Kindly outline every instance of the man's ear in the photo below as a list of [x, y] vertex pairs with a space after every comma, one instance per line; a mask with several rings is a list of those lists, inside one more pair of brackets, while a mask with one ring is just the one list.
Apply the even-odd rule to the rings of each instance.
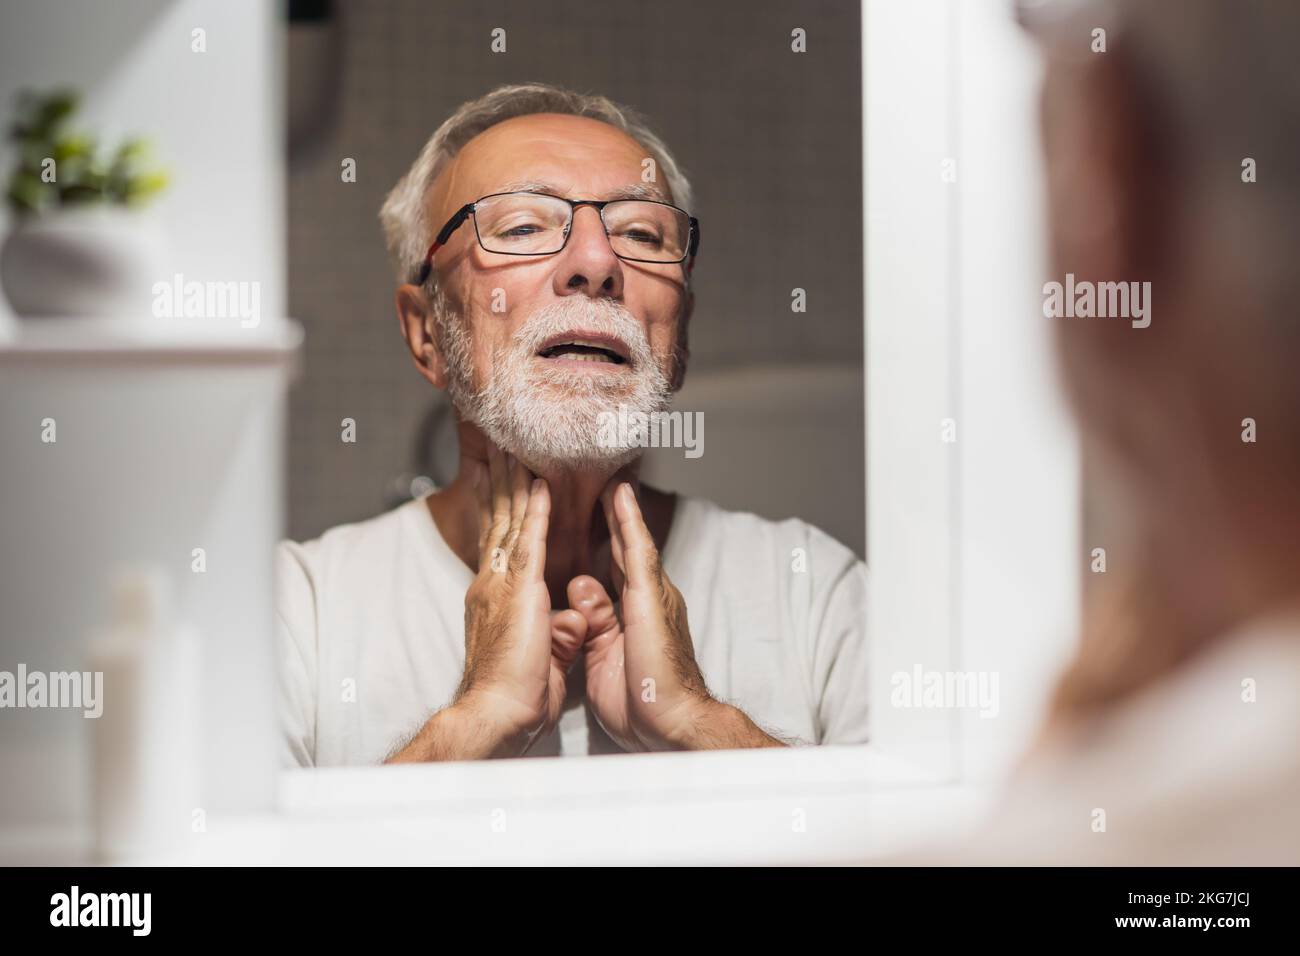
[[1064, 273], [1073, 272], [1078, 280], [1125, 281], [1141, 277], [1133, 274], [1144, 266], [1141, 253], [1142, 226], [1149, 183], [1144, 182], [1153, 153], [1139, 115], [1132, 79], [1125, 60], [1119, 54], [1050, 72], [1042, 108], [1050, 222], [1053, 247], [1054, 280], [1064, 281]]
[[[1118, 44], [1103, 55], [1076, 61], [1049, 63], [1041, 105], [1053, 281], [1064, 285], [1071, 274], [1076, 282], [1151, 282], [1159, 299], [1161, 258], [1170, 247], [1170, 237], [1162, 232], [1178, 218], [1164, 203], [1171, 176], [1164, 176], [1158, 133], [1143, 114], [1131, 61]], [[1177, 325], [1156, 320], [1155, 330], [1135, 330], [1127, 319], [1056, 318], [1052, 320], [1064, 383], [1084, 427], [1098, 435], [1119, 459], [1151, 468], [1167, 449], [1161, 438], [1175, 426], [1162, 422], [1159, 406], [1169, 400], [1169, 334]]]
[[688, 343], [689, 333], [689, 323], [693, 313], [695, 301], [695, 295], [693, 289], [687, 288], [686, 297], [679, 321], [675, 351], [673, 373], [671, 384], [671, 391], [676, 394], [683, 386], [690, 355]]
[[438, 389], [445, 389], [447, 385], [446, 365], [433, 333], [433, 317], [430, 312], [427, 297], [421, 288], [412, 284], [405, 284], [397, 288], [395, 299], [396, 309], [401, 331], [418, 371]]

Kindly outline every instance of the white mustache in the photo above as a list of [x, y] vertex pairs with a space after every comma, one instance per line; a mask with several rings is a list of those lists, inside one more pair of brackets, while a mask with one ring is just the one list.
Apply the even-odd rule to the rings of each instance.
[[571, 296], [570, 298], [541, 308], [526, 320], [514, 334], [514, 343], [521, 353], [532, 356], [552, 337], [570, 332], [583, 331], [612, 336], [627, 348], [631, 366], [642, 367], [653, 361], [653, 354], [643, 326], [625, 307], [611, 299], [591, 299], [584, 296]]
[[[575, 294], [548, 304], [525, 318], [507, 342], [496, 345], [483, 385], [476, 387], [469, 383], [453, 396], [464, 417], [478, 425], [495, 444], [534, 466], [551, 462], [563, 467], [617, 467], [637, 456], [637, 448], [608, 447], [599, 443], [599, 415], [621, 405], [650, 413], [668, 407], [671, 383], [652, 351], [645, 328], [625, 306], [611, 299], [594, 299]], [[570, 370], [534, 360], [539, 350], [554, 337], [583, 332], [617, 339], [630, 360], [624, 373], [612, 376], [575, 374]]]

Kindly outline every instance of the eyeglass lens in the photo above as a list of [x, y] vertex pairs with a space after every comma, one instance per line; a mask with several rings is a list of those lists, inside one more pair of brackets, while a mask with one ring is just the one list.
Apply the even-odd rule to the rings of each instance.
[[[529, 193], [511, 193], [487, 198], [476, 203], [474, 214], [480, 242], [487, 251], [514, 255], [539, 255], [557, 252], [564, 246], [574, 209], [565, 201], [553, 196]], [[689, 217], [679, 209], [660, 203], [638, 200], [619, 200], [606, 205], [601, 212], [613, 251], [622, 258], [654, 262], [678, 262], [684, 258], [689, 240]]]

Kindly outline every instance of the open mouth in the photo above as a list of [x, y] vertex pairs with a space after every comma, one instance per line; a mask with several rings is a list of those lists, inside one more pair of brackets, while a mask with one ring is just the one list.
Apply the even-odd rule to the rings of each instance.
[[556, 338], [548, 342], [536, 353], [540, 358], [550, 360], [560, 360], [617, 365], [627, 365], [629, 360], [622, 344], [609, 337], [566, 336]]

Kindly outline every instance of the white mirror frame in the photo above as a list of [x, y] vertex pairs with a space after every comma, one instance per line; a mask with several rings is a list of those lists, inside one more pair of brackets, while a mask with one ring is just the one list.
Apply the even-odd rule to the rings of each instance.
[[[863, 859], [972, 817], [985, 795], [979, 785], [1007, 765], [1037, 724], [1053, 673], [1068, 650], [1076, 615], [1079, 560], [1077, 450], [1055, 392], [1039, 303], [1041, 237], [1032, 104], [1036, 73], [1033, 55], [999, 0], [865, 0], [863, 10], [866, 445], [868, 561], [872, 575], [868, 620], [873, 649], [874, 740], [870, 746], [384, 768], [285, 772], [275, 844], [292, 861], [363, 855], [367, 861], [759, 862]], [[999, 719], [986, 719], [976, 710], [894, 707], [895, 676], [919, 667], [928, 672], [986, 671], [999, 674]], [[941, 440], [945, 418], [956, 423], [956, 442]], [[956, 182], [945, 182], [943, 162], [955, 159]]]
[[[1036, 110], [1039, 68], [1035, 52], [1012, 19], [1010, 5], [996, 0], [865, 0], [863, 12], [868, 554], [872, 578], [870, 625], [873, 649], [874, 744], [947, 780], [987, 780], [1008, 767], [1038, 725], [1056, 671], [1068, 654], [1077, 620], [1080, 565], [1078, 453], [1074, 433], [1057, 394], [1040, 294], [1044, 271]], [[996, 715], [975, 708], [933, 709], [897, 706], [919, 669], [997, 679]]]

